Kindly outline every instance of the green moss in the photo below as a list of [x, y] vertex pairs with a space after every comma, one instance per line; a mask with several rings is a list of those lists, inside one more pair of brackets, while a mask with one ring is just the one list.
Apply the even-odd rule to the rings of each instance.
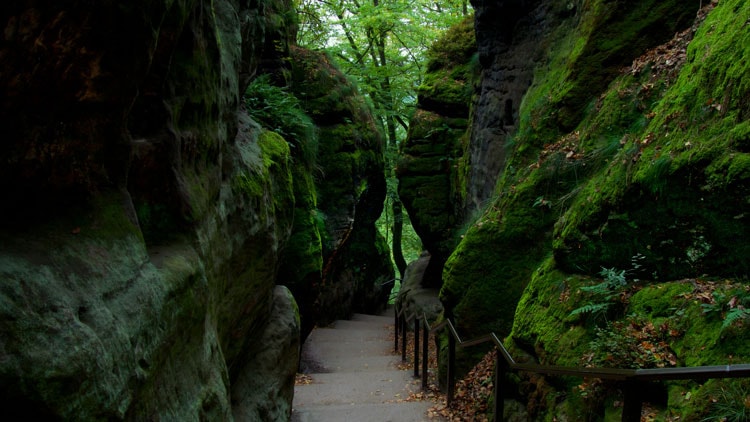
[[[733, 380], [727, 379], [723, 380], [710, 380], [698, 388], [693, 388], [677, 399], [683, 406], [678, 406], [676, 413], [680, 415], [681, 420], [694, 421], [698, 420], [705, 421], [746, 421], [750, 416], [750, 406], [748, 406], [748, 397], [750, 397], [750, 381], [746, 379]], [[688, 396], [689, 400], [683, 398]]]
[[[322, 251], [320, 235], [316, 227], [308, 216], [316, 211], [296, 212], [293, 229], [293, 233], [288, 242], [285, 255], [285, 259], [292, 267], [294, 273], [298, 275], [297, 280], [304, 279], [308, 274], [317, 275], [319, 276], [322, 269]], [[289, 280], [289, 284], [293, 284], [296, 280]]]
[[457, 107], [468, 112], [468, 105], [473, 91], [473, 87], [470, 79], [463, 75], [466, 71], [460, 71], [440, 69], [426, 74], [422, 83], [418, 88], [418, 92], [421, 97], [422, 102], [428, 101], [439, 103], [441, 107]]
[[380, 214], [385, 193], [383, 143], [380, 130], [374, 119], [368, 102], [358, 93], [356, 85], [337, 69], [324, 53], [293, 47], [291, 51], [290, 90], [299, 101], [300, 106], [318, 128], [318, 144], [316, 166], [311, 169], [314, 176], [303, 182], [295, 176], [295, 196], [298, 202], [295, 212], [295, 228], [286, 249], [286, 257], [281, 276], [293, 285], [302, 312], [304, 331], [312, 329], [312, 323], [348, 317], [353, 308], [363, 312], [376, 312], [372, 304], [387, 302], [387, 297], [375, 297], [382, 291], [377, 284], [392, 277], [392, 269], [383, 264], [390, 262], [375, 234], [374, 222]]
[[420, 107], [429, 110], [438, 110], [443, 114], [454, 116], [465, 116], [468, 112], [469, 106], [479, 72], [477, 49], [473, 25], [473, 16], [469, 16], [460, 23], [452, 27], [439, 39], [431, 45], [427, 53], [428, 60], [427, 69], [421, 85], [417, 89]]
[[[279, 135], [269, 131], [262, 131], [257, 138], [257, 148], [248, 148], [243, 154], [248, 164], [235, 174], [231, 180], [231, 187], [237, 201], [241, 201], [252, 207], [257, 207], [264, 211], [257, 214], [262, 219], [272, 216], [278, 229], [283, 231], [288, 230], [288, 226], [293, 220], [295, 200], [293, 182], [294, 182], [293, 169], [291, 165], [289, 144]], [[279, 236], [286, 236], [283, 232], [279, 232]], [[258, 156], [248, 156], [253, 154]]]
[[315, 52], [296, 47], [291, 49], [292, 75], [292, 91], [299, 100], [302, 107], [309, 116], [320, 126], [357, 122], [361, 124], [372, 119], [368, 105], [358, 93], [355, 84], [336, 68], [331, 59], [321, 52]]
[[651, 0], [643, 2], [620, 2], [596, 1], [586, 3], [582, 8], [580, 22], [569, 21], [560, 26], [550, 38], [549, 58], [544, 65], [536, 70], [533, 83], [524, 97], [520, 111], [520, 128], [515, 137], [519, 158], [533, 159], [541, 147], [578, 126], [596, 98], [618, 74], [622, 66], [628, 64], [649, 47], [649, 43], [658, 43], [664, 41], [680, 28], [685, 27], [693, 13], [678, 0], [662, 1]]
[[297, 160], [305, 165], [307, 169], [312, 170], [316, 164], [318, 144], [317, 131], [311, 119], [303, 110], [298, 99], [286, 89], [271, 84], [269, 75], [261, 75], [252, 81], [248, 87], [243, 97], [248, 113], [265, 127], [281, 135], [290, 143], [292, 154]]
[[321, 128], [320, 135], [326, 142], [321, 143], [319, 151], [320, 165], [324, 179], [317, 186], [318, 201], [320, 208], [325, 214], [332, 215], [338, 214], [342, 210], [349, 208], [352, 200], [362, 194], [372, 181], [369, 177], [375, 174], [382, 173], [382, 164], [383, 158], [380, 146], [379, 132], [372, 127], [367, 127], [368, 121], [339, 124]]
[[319, 127], [318, 164], [322, 180], [317, 186], [317, 202], [325, 215], [336, 215], [350, 208], [352, 201], [364, 193], [370, 186], [372, 175], [382, 173], [382, 140], [367, 103], [356, 91], [356, 86], [334, 67], [328, 57], [320, 53], [297, 48], [292, 50], [293, 61], [292, 90], [300, 101], [300, 105]]
[[427, 72], [442, 68], [449, 68], [458, 66], [462, 66], [471, 61], [477, 50], [474, 27], [474, 16], [470, 15], [460, 22], [452, 27], [434, 43], [430, 46], [427, 52], [428, 62]]
[[[708, 17], [689, 46], [687, 62], [674, 85], [669, 89], [655, 110], [657, 118], [652, 121], [648, 129], [659, 141], [659, 150], [653, 149], [643, 152], [647, 158], [668, 154], [673, 156], [677, 167], [719, 160], [726, 161], [725, 155], [734, 153], [731, 146], [743, 138], [746, 130], [748, 94], [750, 83], [747, 79], [747, 59], [750, 55], [750, 38], [741, 21], [750, 17], [747, 8], [737, 8], [735, 1], [718, 5]], [[747, 177], [743, 163], [728, 177], [723, 173], [725, 166], [708, 166], [707, 179], [727, 185]]]
[[[294, 187], [295, 205], [294, 220], [291, 235], [286, 245], [284, 252], [279, 279], [284, 280], [284, 284], [298, 292], [309, 288], [308, 284], [313, 284], [319, 282], [323, 265], [323, 248], [318, 223], [319, 219], [319, 211], [317, 210], [316, 189], [312, 179], [303, 169], [296, 167], [294, 171]], [[312, 297], [299, 298], [303, 301], [312, 299]]]
[[[277, 178], [284, 186], [283, 191], [291, 191], [292, 176], [288, 167], [290, 151], [288, 144], [279, 134], [269, 131], [262, 131], [256, 142], [260, 148], [259, 154], [262, 162], [261, 168], [253, 169], [249, 168], [235, 175], [232, 184], [232, 188], [236, 193], [244, 195], [250, 198], [261, 198], [271, 187], [271, 183]], [[293, 199], [287, 203], [293, 203]]]
[[736, 125], [729, 133], [729, 143], [730, 147], [742, 152], [750, 152], [750, 120], [746, 120]]
[[415, 231], [432, 255], [431, 268], [439, 268], [457, 244], [457, 227], [463, 216], [462, 198], [466, 196], [465, 180], [460, 173], [467, 170], [459, 165], [458, 161], [464, 152], [468, 126], [469, 108], [479, 74], [478, 57], [472, 17], [468, 17], [460, 23], [452, 27], [431, 46], [427, 53], [428, 60], [427, 71], [417, 91], [419, 108], [411, 119], [406, 141], [400, 144], [401, 158], [398, 163], [396, 173], [399, 180], [398, 191]]
[[690, 283], [679, 282], [677, 283], [664, 283], [653, 286], [647, 286], [635, 293], [630, 300], [629, 312], [644, 316], [652, 320], [660, 318], [666, 318], [674, 316], [679, 312], [684, 304], [682, 298], [694, 290]]
[[[700, 299], [703, 288], [691, 281], [674, 282], [645, 287], [631, 296], [629, 305], [624, 314], [629, 315], [623, 327], [628, 329], [628, 342], [602, 350], [596, 343], [595, 327], [583, 324], [570, 316], [570, 310], [580, 305], [585, 298], [575, 292], [579, 287], [590, 283], [586, 278], [574, 277], [555, 269], [555, 262], [550, 259], [535, 272], [517, 308], [513, 330], [507, 342], [509, 348], [517, 359], [523, 360], [525, 351], [532, 353], [543, 363], [578, 367], [585, 358], [601, 367], [603, 362], [611, 364], [612, 360], [595, 354], [603, 352], [621, 357], [624, 347], [631, 347], [631, 352], [641, 347], [641, 341], [652, 342], [662, 350], [673, 351], [678, 366], [720, 365], [747, 361], [750, 357], [746, 343], [747, 328], [721, 336], [720, 322], [703, 313]], [[703, 385], [677, 381], [668, 384], [669, 396], [668, 408], [671, 414], [695, 414], [697, 408], [707, 412], [707, 406], [690, 400], [690, 396], [707, 394], [713, 382]], [[595, 395], [582, 400], [576, 390], [567, 395], [567, 410], [575, 414], [595, 404]], [[604, 407], [607, 413], [618, 414], [610, 401]], [[577, 385], [581, 380], [560, 380], [569, 387]], [[645, 361], [665, 358], [654, 356], [639, 357]], [[614, 341], [611, 333], [605, 337], [610, 343]], [[548, 407], [547, 412], [556, 413], [555, 407]], [[622, 361], [614, 365], [622, 368], [626, 366]]]
[[712, 184], [720, 186], [725, 186], [730, 184], [741, 183], [745, 182], [750, 179], [750, 154], [739, 152], [727, 154], [717, 158], [707, 169], [713, 176], [711, 180]]
[[593, 272], [602, 267], [629, 268], [631, 257], [641, 254], [647, 258], [641, 273], [649, 278], [677, 279], [707, 272], [718, 275], [747, 274], [747, 266], [738, 254], [747, 253], [747, 247], [737, 241], [737, 236], [745, 234], [748, 230], [741, 217], [739, 198], [728, 195], [722, 190], [714, 193], [698, 190], [673, 188], [675, 184], [686, 185], [693, 174], [681, 170], [665, 180], [666, 186], [658, 197], [645, 194], [636, 186], [628, 187], [624, 181], [617, 184], [591, 184], [583, 191], [558, 225], [554, 244], [556, 256], [563, 267], [571, 270]]
[[263, 152], [265, 165], [268, 169], [276, 164], [285, 164], [289, 157], [290, 151], [289, 146], [283, 137], [276, 132], [268, 131], [263, 131], [257, 140]]
[[[750, 350], [747, 346], [747, 326], [738, 326], [729, 331], [722, 331], [720, 318], [705, 312], [705, 300], [711, 297], [704, 282], [690, 281], [664, 283], [644, 288], [631, 297], [628, 312], [643, 316], [652, 322], [654, 326], [667, 326], [672, 334], [664, 338], [677, 357], [679, 366], [722, 365], [749, 361], [750, 357]], [[668, 383], [669, 397], [668, 405], [671, 413], [681, 415], [689, 420], [696, 415], [708, 416], [717, 414], [712, 402], [716, 402], [719, 397], [716, 393], [717, 384], [732, 389], [736, 381], [725, 381], [713, 380], [703, 384], [676, 382]], [[736, 292], [735, 284], [711, 284], [716, 292]]]
[[[443, 276], [444, 282], [440, 295], [442, 301], [454, 314], [459, 321], [463, 331], [472, 337], [493, 331], [501, 335], [510, 331], [515, 304], [519, 299], [530, 274], [535, 267], [543, 252], [541, 245], [543, 237], [534, 240], [534, 235], [539, 233], [539, 224], [544, 221], [542, 210], [527, 207], [515, 209], [513, 214], [505, 215], [503, 221], [499, 222], [488, 218], [482, 219], [468, 231], [446, 263]], [[521, 250], [525, 251], [521, 258], [518, 253]]]
[[461, 213], [459, 205], [460, 192], [457, 159], [461, 153], [460, 141], [467, 128], [467, 121], [463, 118], [449, 118], [428, 111], [418, 110], [412, 119], [407, 139], [401, 146], [401, 156], [395, 172], [399, 178], [398, 192], [401, 199], [409, 214], [413, 226], [426, 246], [437, 259], [444, 260], [457, 243], [457, 226]]
[[567, 275], [555, 269], [554, 259], [549, 258], [534, 273], [517, 306], [513, 326], [510, 338], [526, 350], [544, 350], [544, 355], [539, 357], [544, 363], [561, 365], [578, 366], [582, 357], [588, 350], [588, 343], [594, 337], [585, 327], [573, 324], [577, 319], [570, 316], [571, 311], [580, 305], [581, 298], [575, 294], [578, 289], [587, 279]]
[[[612, 85], [596, 115], [611, 116], [618, 112], [618, 98], [636, 102], [653, 118], [643, 127], [637, 113], [627, 112], [622, 122], [613, 126], [622, 128], [621, 147], [605, 169], [587, 181], [556, 227], [554, 246], [558, 261], [569, 270], [584, 268], [591, 272], [602, 266], [626, 268], [628, 257], [640, 252], [649, 258], [651, 270], [662, 278], [679, 278], [707, 272], [723, 275], [748, 274], [748, 268], [736, 252], [747, 254], [746, 247], [735, 242], [738, 234], [745, 235], [747, 229], [743, 221], [743, 194], [733, 195], [727, 192], [742, 192], [750, 174], [747, 153], [732, 146], [742, 144], [747, 129], [742, 117], [747, 88], [737, 69], [737, 62], [748, 56], [747, 36], [735, 18], [730, 18], [734, 5], [728, 4], [715, 8], [688, 49], [688, 60], [675, 82], [670, 86], [650, 76], [646, 80], [625, 76]], [[582, 128], [581, 139], [591, 139], [591, 131], [600, 131], [607, 120], [596, 117], [584, 121], [593, 123]], [[628, 119], [635, 123], [625, 130]], [[617, 139], [614, 132], [609, 139]]]
[[264, 191], [264, 187], [260, 178], [251, 175], [247, 173], [236, 174], [233, 185], [233, 189], [235, 189], [245, 195], [252, 197], [260, 197]]

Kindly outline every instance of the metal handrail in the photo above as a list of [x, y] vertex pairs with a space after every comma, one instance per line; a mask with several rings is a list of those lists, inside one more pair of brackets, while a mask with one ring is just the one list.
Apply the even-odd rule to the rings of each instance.
[[645, 398], [642, 394], [644, 383], [654, 381], [683, 380], [702, 380], [716, 378], [750, 378], [750, 364], [721, 365], [709, 366], [669, 368], [635, 369], [591, 367], [573, 367], [527, 363], [517, 363], [494, 332], [489, 334], [465, 341], [461, 339], [455, 326], [449, 317], [434, 326], [430, 325], [425, 312], [419, 316], [416, 312], [406, 316], [405, 310], [395, 303], [395, 350], [398, 351], [399, 333], [401, 334], [402, 360], [406, 362], [406, 327], [413, 319], [415, 336], [414, 365], [414, 376], [419, 378], [419, 332], [422, 327], [422, 388], [427, 389], [427, 370], [429, 334], [434, 334], [446, 327], [449, 333], [446, 400], [448, 407], [452, 405], [455, 387], [455, 352], [457, 346], [464, 348], [489, 342], [493, 343], [498, 352], [495, 364], [494, 417], [496, 421], [502, 418], [504, 406], [501, 381], [508, 371], [521, 371], [549, 375], [560, 375], [620, 381], [624, 383], [624, 400], [622, 418], [622, 422], [639, 422], [643, 404]]

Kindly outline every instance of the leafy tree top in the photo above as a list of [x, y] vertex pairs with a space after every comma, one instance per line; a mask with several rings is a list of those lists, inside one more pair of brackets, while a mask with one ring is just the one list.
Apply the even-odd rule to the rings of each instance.
[[426, 53], [430, 45], [436, 41], [445, 30], [462, 20], [469, 11], [468, 1], [462, 0], [417, 1], [395, 0], [302, 0], [298, 7], [300, 22], [297, 40], [299, 45], [307, 48], [325, 50], [337, 63], [344, 72], [357, 80], [361, 90], [373, 101], [376, 113], [387, 130], [388, 139], [395, 143], [395, 137], [401, 138], [407, 129], [407, 123], [416, 103], [416, 88], [421, 84], [427, 61]]

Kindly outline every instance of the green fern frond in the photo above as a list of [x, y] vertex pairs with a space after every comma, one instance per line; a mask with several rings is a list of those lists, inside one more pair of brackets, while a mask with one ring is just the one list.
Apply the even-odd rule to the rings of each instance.
[[583, 286], [579, 288], [580, 291], [594, 295], [604, 295], [609, 293], [609, 289], [607, 283], [601, 283], [596, 285], [588, 286]]
[[586, 314], [586, 313], [594, 315], [604, 312], [609, 308], [610, 304], [606, 303], [597, 303], [593, 304], [588, 304], [578, 308], [574, 309], [570, 314], [572, 316], [580, 314]]
[[737, 308], [733, 308], [727, 312], [726, 316], [721, 327], [721, 331], [731, 326], [736, 322], [750, 317], [750, 311], [745, 309]]

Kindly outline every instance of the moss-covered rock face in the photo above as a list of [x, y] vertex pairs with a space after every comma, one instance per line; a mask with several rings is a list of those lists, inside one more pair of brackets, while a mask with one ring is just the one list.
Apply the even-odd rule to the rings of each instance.
[[458, 241], [457, 232], [463, 221], [463, 210], [462, 205], [465, 190], [463, 176], [465, 168], [461, 158], [465, 152], [469, 109], [477, 77], [476, 46], [471, 17], [452, 28], [430, 48], [428, 68], [423, 83], [418, 89], [418, 109], [411, 121], [406, 141], [401, 144], [401, 156], [396, 171], [399, 181], [399, 195], [414, 227], [424, 246], [432, 255], [429, 266], [425, 272], [422, 283], [427, 286], [440, 287], [442, 266]]
[[431, 111], [447, 117], [467, 117], [469, 110], [469, 106], [474, 90], [478, 68], [476, 60], [477, 49], [472, 15], [450, 29], [430, 47], [427, 53], [428, 61], [426, 72], [422, 85], [418, 87], [419, 102], [418, 108]]
[[[505, 148], [511, 152], [495, 193], [496, 198], [485, 210], [445, 265], [442, 299], [459, 320], [469, 320], [464, 328], [468, 334], [479, 334], [490, 328], [507, 333], [513, 319], [516, 302], [539, 262], [549, 253], [552, 227], [560, 216], [560, 208], [569, 205], [586, 173], [595, 167], [595, 161], [608, 153], [606, 139], [591, 149], [591, 153], [600, 154], [588, 163], [574, 160], [576, 152], [561, 148], [542, 150], [540, 145], [570, 142], [581, 134], [572, 133], [567, 139], [558, 137], [582, 120], [588, 103], [594, 101], [622, 66], [644, 51], [648, 43], [655, 45], [672, 35], [675, 25], [686, 25], [684, 6], [676, 2], [628, 3], [589, 2], [582, 6], [562, 7], [554, 2], [530, 4], [508, 11], [518, 15], [518, 23], [511, 36], [496, 28], [494, 48], [484, 33], [480, 45], [480, 60], [490, 68], [483, 70], [483, 84], [502, 74], [497, 66], [513, 58], [524, 70], [518, 75], [530, 81], [521, 92], [524, 99], [508, 97], [514, 105], [521, 104], [504, 125], [510, 141]], [[511, 87], [503, 78], [496, 86], [506, 86], [505, 90], [483, 89], [476, 111], [478, 120], [487, 113], [497, 116], [496, 110], [483, 103], [500, 100]], [[500, 14], [509, 4], [478, 6], [477, 27], [484, 28], [484, 19]], [[478, 151], [492, 139], [471, 138], [469, 154]], [[558, 115], [570, 102], [577, 111], [566, 117], [571, 122], [562, 122]], [[526, 26], [541, 16], [555, 16], [533, 30]], [[615, 22], [630, 22], [634, 24], [616, 33], [608, 29]], [[500, 298], [509, 305], [497, 308], [488, 296]], [[493, 127], [486, 121], [481, 129], [475, 124], [472, 131], [487, 130]], [[470, 321], [484, 321], [477, 327]], [[469, 159], [469, 167], [476, 163]], [[470, 174], [468, 186], [472, 185]]]
[[[289, 21], [268, 15], [292, 9], [285, 1], [253, 5], [221, 0], [107, 4], [92, 8], [88, 2], [20, 3], [3, 8], [4, 43], [0, 47], [0, 85], [5, 93], [0, 108], [0, 130], [4, 135], [0, 181], [6, 195], [0, 206], [0, 321], [4, 356], [0, 363], [0, 403], [5, 417], [53, 420], [230, 420], [232, 416], [231, 386], [257, 376], [251, 361], [258, 336], [270, 327], [269, 320], [294, 321], [296, 312], [288, 298], [283, 307], [272, 308], [279, 254], [293, 227], [294, 194], [291, 153], [286, 140], [259, 127], [240, 111], [239, 94], [261, 60], [277, 56], [277, 49], [263, 50], [266, 41], [289, 29]], [[288, 414], [294, 370], [286, 367], [274, 376], [283, 389], [255, 404], [269, 414]], [[288, 323], [278, 350], [296, 361], [298, 328]]]
[[278, 282], [289, 287], [298, 299], [299, 310], [302, 317], [302, 334], [305, 338], [315, 325], [315, 299], [319, 293], [318, 288], [321, 280], [323, 264], [323, 254], [319, 221], [321, 212], [317, 207], [316, 188], [311, 174], [304, 168], [297, 166], [293, 171], [295, 206], [292, 234], [284, 249]]
[[[732, 277], [750, 275], [750, 267], [746, 259], [750, 246], [744, 241], [750, 229], [745, 217], [748, 206], [748, 181], [750, 177], [747, 154], [742, 145], [748, 120], [747, 77], [736, 61], [750, 54], [740, 28], [730, 25], [731, 6], [721, 5], [696, 34], [687, 51], [687, 60], [678, 77], [667, 88], [662, 80], [663, 76], [644, 70], [639, 78], [623, 81], [617, 94], [632, 98], [637, 90], [659, 90], [655, 93], [641, 92], [637, 97], [658, 96], [658, 101], [646, 102], [640, 116], [633, 116], [643, 127], [638, 130], [624, 133], [621, 148], [604, 171], [581, 186], [582, 191], [556, 228], [555, 251], [559, 262], [566, 268], [613, 266], [624, 268], [629, 258], [637, 254], [645, 255], [644, 264], [653, 276], [665, 280], [704, 274]], [[719, 32], [710, 26], [721, 25]]]
[[[307, 309], [311, 311], [308, 328], [315, 323], [325, 324], [341, 318], [349, 317], [352, 312], [375, 312], [385, 306], [390, 291], [381, 284], [393, 278], [393, 270], [387, 246], [375, 227], [375, 222], [382, 212], [385, 193], [383, 142], [370, 108], [351, 82], [336, 68], [324, 54], [295, 47], [291, 52], [291, 89], [300, 101], [300, 105], [318, 127], [317, 166], [314, 170], [314, 191], [307, 201], [318, 205], [301, 216], [305, 229], [300, 231], [295, 239], [296, 250], [304, 252], [319, 246], [322, 250], [322, 267], [307, 272], [309, 280], [316, 279], [303, 298], [303, 326]], [[299, 267], [297, 261], [288, 261], [290, 266]]]
[[[750, 361], [748, 318], [744, 303], [749, 300], [747, 250], [749, 200], [747, 146], [750, 38], [746, 26], [750, 11], [741, 0], [726, 0], [706, 6], [691, 30], [684, 17], [693, 17], [698, 5], [690, 11], [678, 2], [573, 2], [569, 14], [559, 10], [560, 23], [541, 35], [545, 58], [523, 98], [506, 165], [495, 190], [497, 197], [472, 226], [446, 263], [441, 298], [468, 338], [491, 330], [508, 335], [507, 343], [517, 357], [552, 364], [578, 366], [655, 367], [715, 365]], [[568, 379], [544, 382], [521, 375], [520, 391], [531, 415], [540, 420], [563, 416], [576, 420], [619, 416], [612, 399], [617, 393], [611, 386]], [[730, 381], [699, 384], [676, 382], [658, 388], [667, 412], [693, 420], [716, 414], [717, 402], [744, 388], [740, 382]], [[486, 66], [492, 55], [483, 60], [483, 39], [480, 35], [480, 61]], [[646, 48], [663, 43], [679, 29], [672, 40], [649, 52]], [[542, 389], [557, 401], [540, 399]], [[621, 273], [626, 284], [610, 282]]]

